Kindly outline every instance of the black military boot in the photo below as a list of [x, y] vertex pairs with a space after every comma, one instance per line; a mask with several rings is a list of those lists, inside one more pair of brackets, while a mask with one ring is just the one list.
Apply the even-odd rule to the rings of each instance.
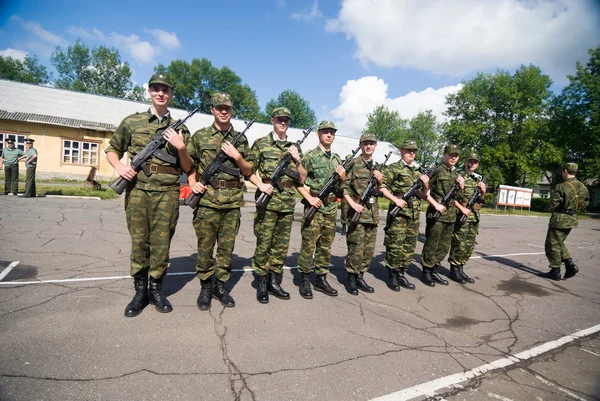
[[472, 284], [476, 281], [475, 280], [467, 275], [464, 271], [464, 266], [457, 266], [458, 271], [459, 275], [468, 283]]
[[149, 299], [150, 303], [155, 305], [156, 310], [162, 313], [168, 313], [173, 310], [172, 306], [165, 296], [162, 291], [162, 284], [164, 277], [164, 275], [158, 279], [150, 278], [149, 283]]
[[360, 273], [357, 278], [356, 283], [357, 281], [357, 287], [362, 291], [369, 293], [374, 293], [374, 288], [368, 285], [364, 279], [364, 273]]
[[313, 295], [310, 280], [310, 273], [301, 273], [301, 277], [300, 281], [299, 290], [301, 296], [306, 299], [312, 299]]
[[432, 274], [432, 269], [433, 268], [423, 267], [422, 277], [421, 279], [424, 284], [430, 287], [435, 287], [435, 282], [433, 281]]
[[124, 314], [125, 317], [134, 317], [140, 314], [145, 307], [149, 304], [148, 291], [148, 277], [146, 273], [139, 273], [134, 276], [134, 282], [135, 294], [132, 300], [126, 307]]
[[442, 285], [446, 286], [450, 283], [449, 282], [441, 277], [438, 272], [438, 268], [441, 266], [436, 265], [432, 270], [431, 276], [433, 281]]
[[358, 275], [357, 274], [350, 273], [348, 274], [348, 278], [347, 291], [352, 295], [358, 295], [357, 280]]
[[452, 265], [451, 264], [449, 278], [456, 282], [460, 284], [466, 284], [466, 280], [464, 279], [460, 273], [459, 268], [458, 266]]
[[401, 290], [398, 278], [398, 269], [389, 269], [389, 273], [390, 277], [391, 277], [390, 282], [388, 285], [391, 290], [398, 292]]
[[201, 280], [201, 290], [199, 295], [197, 299], [197, 305], [200, 310], [209, 310], [211, 306], [212, 295], [213, 293], [212, 281], [212, 277], [206, 280]]
[[315, 283], [315, 290], [319, 291], [329, 296], [336, 296], [338, 295], [338, 291], [336, 290], [328, 283], [326, 278], [326, 274], [321, 274], [323, 275], [317, 275]]
[[268, 277], [267, 288], [270, 293], [279, 299], [288, 300], [290, 299], [290, 294], [285, 291], [281, 287], [279, 283], [279, 276], [284, 273], [279, 273], [269, 272]]
[[263, 276], [258, 276], [257, 281], [257, 298], [258, 302], [265, 304], [269, 302], [269, 297], [267, 287], [267, 276], [265, 275]]
[[573, 277], [578, 273], [579, 269], [577, 265], [575, 264], [571, 258], [563, 260], [565, 264], [566, 270], [564, 275], [564, 279], [567, 279]]
[[219, 300], [224, 307], [233, 307], [236, 305], [234, 300], [225, 288], [225, 284], [223, 281], [216, 279], [214, 288], [213, 289], [213, 297]]
[[560, 268], [551, 268], [549, 272], [543, 273], [542, 272], [538, 273], [538, 276], [545, 278], [550, 279], [557, 281], [561, 281], [561, 277]]

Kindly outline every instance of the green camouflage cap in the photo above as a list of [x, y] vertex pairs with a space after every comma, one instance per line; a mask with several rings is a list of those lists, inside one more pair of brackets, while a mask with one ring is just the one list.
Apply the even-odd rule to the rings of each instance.
[[577, 173], [578, 169], [578, 165], [575, 163], [570, 162], [572, 163], [567, 163], [564, 165], [564, 169], [571, 175], [575, 175]]
[[374, 133], [370, 133], [366, 132], [362, 134], [360, 138], [360, 143], [361, 143], [365, 141], [372, 141], [377, 142], [377, 139], [375, 134]]
[[14, 140], [10, 138], [9, 138], [4, 141], [8, 144], [14, 144]]
[[325, 121], [325, 120], [321, 122], [318, 127], [318, 130], [327, 129], [333, 129], [337, 131], [337, 129], [334, 123], [330, 121]]
[[284, 107], [278, 107], [273, 110], [271, 116], [272, 118], [281, 117], [287, 117], [291, 119], [291, 114], [289, 109]]
[[480, 159], [477, 153], [473, 151], [467, 154], [466, 160], [474, 160], [479, 161]]
[[25, 140], [25, 143], [32, 144], [36, 141], [33, 139], [28, 138], [28, 139]]
[[458, 145], [450, 144], [449, 144], [445, 146], [444, 150], [444, 154], [454, 154], [452, 153], [460, 154], [460, 149]]
[[402, 143], [400, 148], [403, 149], [412, 149], [416, 150], [419, 148], [414, 140], [407, 140]]
[[161, 74], [153, 74], [150, 79], [148, 83], [148, 87], [149, 86], [153, 84], [162, 84], [167, 86], [172, 89], [173, 87], [172, 83], [168, 76]]
[[221, 106], [223, 105], [233, 107], [231, 97], [228, 93], [218, 92], [214, 94], [213, 95], [211, 99], [211, 106], [215, 107], [217, 106]]

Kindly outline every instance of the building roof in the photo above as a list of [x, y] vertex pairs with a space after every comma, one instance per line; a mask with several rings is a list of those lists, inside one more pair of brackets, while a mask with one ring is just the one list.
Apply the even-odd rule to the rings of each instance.
[[[0, 119], [46, 124], [103, 131], [115, 131], [123, 118], [131, 114], [145, 111], [150, 107], [147, 103], [42, 86], [0, 79], [0, 113]], [[339, 132], [331, 149], [343, 158], [351, 153], [358, 145], [358, 138], [346, 137]], [[213, 115], [197, 113], [185, 123], [192, 134], [197, 130], [213, 123]], [[382, 161], [388, 152], [393, 151], [389, 163], [399, 160], [399, 150], [388, 142], [380, 142], [374, 156], [377, 162]], [[248, 130], [247, 137], [250, 144], [259, 138], [268, 134], [273, 129], [271, 124], [256, 123]], [[318, 140], [316, 134], [311, 133], [303, 143], [302, 150], [305, 152], [318, 146]], [[289, 128], [288, 139], [295, 142], [304, 135], [301, 129]], [[169, 108], [173, 117], [182, 119], [188, 114], [185, 110]], [[245, 128], [244, 121], [232, 119], [232, 124], [237, 131]]]

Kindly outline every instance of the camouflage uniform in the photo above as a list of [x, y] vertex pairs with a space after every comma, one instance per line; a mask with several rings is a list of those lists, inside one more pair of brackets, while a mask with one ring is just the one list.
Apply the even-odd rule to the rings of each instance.
[[[400, 209], [398, 216], [394, 219], [390, 221], [388, 215], [388, 223], [386, 227], [384, 243], [386, 247], [386, 254], [385, 263], [388, 268], [392, 270], [400, 269], [406, 271], [413, 257], [419, 233], [421, 202], [419, 198], [413, 197], [404, 208]], [[402, 160], [401, 160], [386, 167], [382, 184], [382, 187], [386, 188], [395, 196], [401, 198], [419, 179], [421, 173], [416, 164], [409, 166]], [[390, 201], [388, 213], [395, 207], [394, 203]]]
[[[314, 256], [314, 263], [317, 275], [329, 274], [329, 266], [331, 254], [331, 247], [336, 233], [337, 198], [334, 194], [330, 194], [328, 200], [318, 210], [310, 224], [303, 224], [301, 229], [302, 237], [302, 245], [298, 262], [298, 267], [301, 273], [310, 273]], [[302, 159], [302, 163], [307, 172], [307, 177], [304, 184], [309, 187], [312, 196], [317, 196], [329, 178], [335, 171], [336, 167], [342, 164], [341, 158], [335, 153], [328, 154], [320, 146], [306, 153]], [[306, 213], [310, 208], [309, 202], [303, 201]]]
[[[240, 178], [224, 172], [218, 171], [213, 177], [219, 188], [215, 189], [209, 184], [194, 213], [193, 225], [195, 229], [198, 241], [197, 245], [198, 253], [196, 270], [198, 278], [202, 280], [208, 280], [214, 274], [219, 281], [225, 282], [230, 278], [231, 270], [231, 261], [236, 237], [239, 231], [241, 214], [240, 209], [243, 204], [243, 184]], [[190, 154], [194, 161], [199, 181], [199, 175], [214, 159], [221, 148], [223, 142], [231, 140], [237, 133], [233, 128], [227, 132], [222, 132], [214, 124], [195, 132], [191, 139], [193, 150]], [[247, 138], [244, 134], [237, 143], [236, 148], [244, 159], [248, 160], [250, 151]], [[233, 169], [239, 168], [234, 159], [228, 158], [223, 164]], [[217, 243], [216, 260], [213, 258], [213, 251]]]
[[[450, 255], [448, 260], [451, 265], [461, 267], [467, 263], [473, 252], [476, 238], [478, 234], [478, 230], [480, 219], [480, 210], [483, 199], [480, 200], [474, 204], [472, 211], [465, 223], [456, 222], [452, 236]], [[473, 173], [465, 176], [464, 189], [457, 199], [465, 208], [467, 203], [476, 190], [481, 178], [478, 174]], [[462, 218], [462, 213], [458, 212], [457, 219]]]
[[[5, 185], [4, 187], [5, 195], [8, 195], [10, 191], [16, 196], [18, 193], [19, 167], [18, 159], [25, 154], [22, 150], [16, 147], [13, 148], [7, 147], [3, 149], [2, 156], [5, 172]], [[13, 139], [8, 139], [5, 143], [14, 143]]]
[[[147, 177], [143, 171], [139, 172], [135, 180], [128, 184], [125, 196], [126, 219], [132, 242], [131, 251], [131, 275], [134, 276], [138, 273], [148, 274], [155, 279], [162, 277], [167, 268], [171, 238], [174, 234], [179, 214], [179, 182], [180, 176], [178, 166], [170, 164], [153, 156], [148, 163], [151, 170], [161, 170]], [[150, 109], [146, 112], [136, 113], [125, 118], [114, 133], [105, 152], [115, 152], [121, 159], [126, 151], [131, 159], [155, 138], [157, 131], [166, 128], [174, 122], [169, 113], [160, 120]], [[177, 158], [179, 152], [168, 142], [163, 150]], [[187, 147], [190, 142], [190, 133], [183, 124], [180, 128]]]
[[[254, 233], [257, 239], [257, 243], [252, 262], [252, 268], [258, 276], [264, 276], [270, 271], [277, 274], [281, 273], [288, 250], [294, 211], [296, 200], [295, 196], [296, 192], [295, 187], [302, 184], [285, 175], [281, 182], [284, 188], [281, 192], [274, 187], [272, 197], [268, 204], [266, 209], [257, 208], [254, 219]], [[289, 148], [294, 144], [286, 140], [282, 141], [276, 140], [273, 131], [264, 137], [257, 139], [252, 146], [249, 162], [253, 163], [254, 174], [263, 181], [267, 180]], [[295, 164], [291, 163], [289, 167], [292, 171], [297, 171]], [[262, 192], [256, 190], [256, 200]], [[298, 149], [300, 156], [302, 157], [301, 149]]]

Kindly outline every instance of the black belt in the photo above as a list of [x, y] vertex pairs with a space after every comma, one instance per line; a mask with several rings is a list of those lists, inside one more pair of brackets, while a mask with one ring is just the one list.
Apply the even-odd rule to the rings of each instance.
[[565, 214], [572, 216], [575, 216], [577, 213], [575, 211], [569, 210], [559, 210], [555, 212]]
[[243, 186], [242, 182], [238, 179], [239, 180], [217, 180], [216, 183], [218, 187], [218, 189], [233, 188], [242, 188]]
[[165, 166], [154, 164], [148, 164], [149, 169], [151, 173], [161, 173], [166, 174], [181, 175], [181, 169], [172, 167], [170, 166]]
[[[280, 183], [283, 188], [291, 188], [295, 187], [295, 183], [292, 181], [283, 181]], [[262, 182], [265, 183], [270, 183], [270, 180], [268, 179], [263, 179]]]

